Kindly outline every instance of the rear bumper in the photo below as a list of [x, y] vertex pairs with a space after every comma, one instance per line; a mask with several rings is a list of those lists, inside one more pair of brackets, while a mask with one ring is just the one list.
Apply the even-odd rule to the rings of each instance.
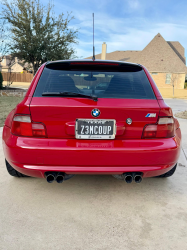
[[50, 166], [32, 165], [16, 164], [18, 163], [9, 162], [13, 168], [22, 173], [28, 176], [36, 177], [40, 178], [44, 178], [44, 173], [49, 171], [53, 171], [64, 172], [67, 174], [96, 174], [94, 175], [101, 174], [110, 174], [112, 175], [121, 174], [125, 172], [142, 172], [144, 178], [146, 177], [150, 177], [157, 176], [163, 174], [167, 172], [175, 166], [175, 164], [169, 165], [149, 166], [150, 167], [142, 166], [131, 166], [115, 167], [107, 166], [103, 167], [95, 166], [82, 167], [78, 166]]
[[44, 173], [47, 171], [60, 171], [69, 174], [121, 174], [125, 172], [143, 172], [143, 177], [150, 177], [159, 175], [169, 171], [177, 163], [180, 153], [180, 145], [181, 137], [179, 128], [176, 137], [166, 139], [148, 140], [139, 139], [137, 140], [100, 140], [96, 141], [71, 139], [44, 139], [20, 137], [15, 136], [10, 133], [10, 128], [5, 126], [3, 132], [3, 147], [6, 159], [15, 169], [24, 174], [35, 177], [44, 177]]

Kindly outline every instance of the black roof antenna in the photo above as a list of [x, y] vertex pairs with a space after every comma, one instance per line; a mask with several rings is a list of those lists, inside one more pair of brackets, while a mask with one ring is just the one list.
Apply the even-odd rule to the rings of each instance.
[[92, 60], [95, 61], [95, 53], [94, 40], [94, 13], [92, 14], [93, 18], [93, 55]]

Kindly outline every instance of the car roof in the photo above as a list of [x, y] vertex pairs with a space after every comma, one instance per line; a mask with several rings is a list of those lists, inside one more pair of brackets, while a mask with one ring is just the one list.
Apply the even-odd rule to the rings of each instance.
[[64, 62], [64, 63], [67, 62], [93, 62], [108, 63], [117, 63], [131, 65], [142, 66], [142, 65], [135, 63], [127, 62], [123, 61], [109, 60], [104, 60], [98, 59], [94, 60], [90, 59], [68, 59], [66, 60], [59, 60], [53, 61], [49, 61], [45, 64], [50, 64]]

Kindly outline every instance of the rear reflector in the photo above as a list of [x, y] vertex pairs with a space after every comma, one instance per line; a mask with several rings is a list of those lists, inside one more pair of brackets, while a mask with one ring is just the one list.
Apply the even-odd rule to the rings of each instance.
[[173, 117], [160, 117], [157, 124], [146, 125], [146, 127], [144, 129], [142, 138], [146, 139], [161, 138], [170, 138], [174, 136], [174, 121]]
[[44, 125], [40, 123], [32, 123], [32, 132], [34, 137], [46, 137], [46, 134]]
[[144, 140], [146, 138], [155, 138], [157, 133], [157, 125], [147, 125], [144, 130], [143, 135]]
[[47, 137], [46, 134], [45, 126], [41, 123], [35, 123], [31, 122], [31, 120], [30, 116], [26, 115], [17, 115], [15, 116], [14, 116], [11, 130], [12, 134], [19, 136], [32, 137]]

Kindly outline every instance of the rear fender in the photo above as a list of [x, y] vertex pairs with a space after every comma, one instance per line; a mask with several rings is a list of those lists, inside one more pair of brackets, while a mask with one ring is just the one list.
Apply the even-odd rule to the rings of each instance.
[[39, 79], [41, 75], [46, 63], [44, 63], [38, 70], [34, 77], [28, 90], [23, 100], [10, 112], [5, 121], [5, 124], [6, 126], [11, 128], [12, 121], [15, 114], [23, 114], [30, 115], [30, 110], [29, 106], [31, 102], [32, 98], [33, 95]]
[[159, 103], [160, 109], [159, 116], [163, 116], [161, 117], [165, 116], [169, 116], [172, 117], [173, 115], [172, 109], [166, 104], [164, 100], [158, 100], [158, 105]]
[[5, 124], [4, 125], [10, 128], [11, 128], [12, 120], [14, 116], [15, 112], [15, 109], [13, 109], [9, 114], [6, 119], [5, 122]]
[[176, 129], [180, 128], [180, 126], [179, 122], [175, 117], [174, 120], [175, 130], [178, 130]]

